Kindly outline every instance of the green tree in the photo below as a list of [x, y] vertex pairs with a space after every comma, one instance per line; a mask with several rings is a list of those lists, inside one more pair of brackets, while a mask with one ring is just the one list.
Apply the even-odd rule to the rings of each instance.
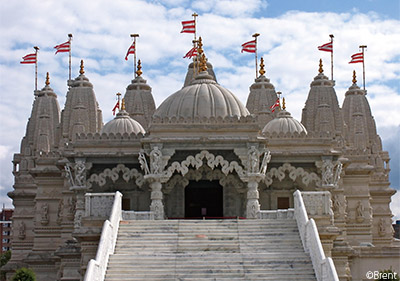
[[36, 277], [34, 272], [30, 269], [26, 268], [21, 268], [17, 270], [15, 274], [12, 278], [11, 281], [36, 281]]
[[2, 270], [1, 269], [10, 259], [11, 257], [11, 251], [7, 251], [3, 253], [0, 258], [0, 276], [0, 280], [5, 280], [5, 272]]

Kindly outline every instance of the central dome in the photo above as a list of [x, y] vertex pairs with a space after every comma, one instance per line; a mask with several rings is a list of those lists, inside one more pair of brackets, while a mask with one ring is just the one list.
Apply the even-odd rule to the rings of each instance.
[[163, 118], [167, 117], [171, 118], [173, 117], [186, 119], [219, 117], [237, 116], [239, 117], [246, 116], [250, 114], [246, 108], [235, 95], [228, 90], [221, 86], [206, 71], [202, 71], [191, 83], [191, 84], [174, 93], [163, 102], [154, 113], [154, 117], [159, 117]]

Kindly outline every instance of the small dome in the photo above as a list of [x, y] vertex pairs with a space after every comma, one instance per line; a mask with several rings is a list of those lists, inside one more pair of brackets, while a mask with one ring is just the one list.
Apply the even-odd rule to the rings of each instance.
[[240, 117], [249, 115], [248, 111], [245, 107], [235, 95], [225, 88], [219, 85], [207, 72], [203, 71], [193, 80], [190, 85], [183, 88], [166, 99], [158, 108], [155, 112], [153, 116], [162, 118], [167, 117], [171, 118], [175, 117], [178, 118], [180, 117], [192, 119], [197, 118], [203, 118], [237, 116]]
[[142, 133], [140, 134], [145, 134], [145, 130], [144, 129], [140, 124], [140, 123], [131, 118], [128, 113], [124, 110], [121, 110], [114, 119], [105, 124], [101, 131], [101, 134], [105, 133], [106, 134], [111, 134], [109, 133], [115, 134], [120, 133], [121, 135], [125, 133], [129, 134], [133, 133], [137, 135], [137, 134]]
[[275, 133], [277, 134], [284, 133], [282, 134], [293, 133], [299, 133], [297, 134], [303, 133], [307, 134], [307, 131], [305, 127], [298, 121], [292, 117], [290, 113], [285, 110], [281, 110], [278, 114], [277, 117], [266, 124], [262, 131], [262, 134], [271, 134]]

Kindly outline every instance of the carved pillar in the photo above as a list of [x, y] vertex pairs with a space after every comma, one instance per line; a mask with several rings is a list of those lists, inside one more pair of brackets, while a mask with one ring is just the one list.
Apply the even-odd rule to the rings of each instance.
[[149, 177], [151, 179], [150, 183], [151, 193], [151, 200], [150, 211], [154, 212], [154, 217], [156, 220], [160, 220], [164, 219], [164, 211], [163, 196], [161, 178], [154, 175]]
[[257, 181], [253, 179], [248, 181], [247, 186], [248, 186], [247, 193], [246, 215], [247, 219], [256, 219], [259, 217], [260, 209], [259, 198], [258, 183]]

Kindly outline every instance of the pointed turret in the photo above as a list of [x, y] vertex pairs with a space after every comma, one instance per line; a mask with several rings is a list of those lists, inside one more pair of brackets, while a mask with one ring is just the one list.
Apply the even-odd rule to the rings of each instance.
[[21, 143], [21, 154], [26, 156], [33, 155], [40, 153], [47, 153], [54, 149], [55, 145], [58, 143], [56, 131], [60, 121], [60, 109], [56, 94], [50, 86], [49, 73], [47, 73], [45, 87], [41, 90], [35, 92], [35, 99], [33, 105], [31, 116], [29, 119], [27, 126], [26, 134]]
[[273, 85], [267, 77], [265, 77], [264, 61], [261, 57], [260, 72], [259, 70], [260, 75], [250, 87], [250, 92], [247, 101], [246, 106], [250, 113], [254, 114], [258, 116], [258, 121], [261, 129], [270, 121], [277, 115], [271, 112], [270, 108], [276, 101], [278, 99], [277, 94]]
[[146, 80], [142, 78], [141, 62], [139, 59], [136, 73], [137, 75], [136, 77], [127, 88], [124, 98], [126, 105], [126, 110], [129, 114], [130, 117], [137, 121], [147, 130], [152, 116], [155, 110], [155, 104], [154, 99], [152, 95], [152, 88], [148, 85]]
[[380, 138], [377, 133], [376, 128], [375, 121], [372, 115], [370, 107], [367, 99], [365, 90], [361, 90], [357, 83], [355, 70], [353, 73], [353, 83], [346, 93], [342, 108], [343, 112], [344, 121], [347, 126], [346, 140], [347, 144], [350, 148], [363, 150], [370, 149], [381, 151], [382, 147]]
[[343, 118], [340, 110], [336, 93], [334, 87], [334, 81], [328, 79], [328, 77], [324, 75], [322, 64], [322, 60], [320, 60], [319, 73], [314, 79], [310, 86], [311, 87], [302, 114], [302, 122], [309, 132], [319, 132], [332, 133], [335, 135], [342, 135], [343, 131]]
[[77, 133], [93, 133], [100, 132], [102, 125], [102, 113], [98, 105], [95, 94], [93, 90], [93, 86], [89, 81], [89, 80], [84, 74], [83, 60], [81, 60], [80, 74], [76, 79], [72, 81], [70, 90], [67, 92], [65, 107], [62, 113], [61, 127], [62, 129], [62, 137], [67, 139], [74, 140]]

